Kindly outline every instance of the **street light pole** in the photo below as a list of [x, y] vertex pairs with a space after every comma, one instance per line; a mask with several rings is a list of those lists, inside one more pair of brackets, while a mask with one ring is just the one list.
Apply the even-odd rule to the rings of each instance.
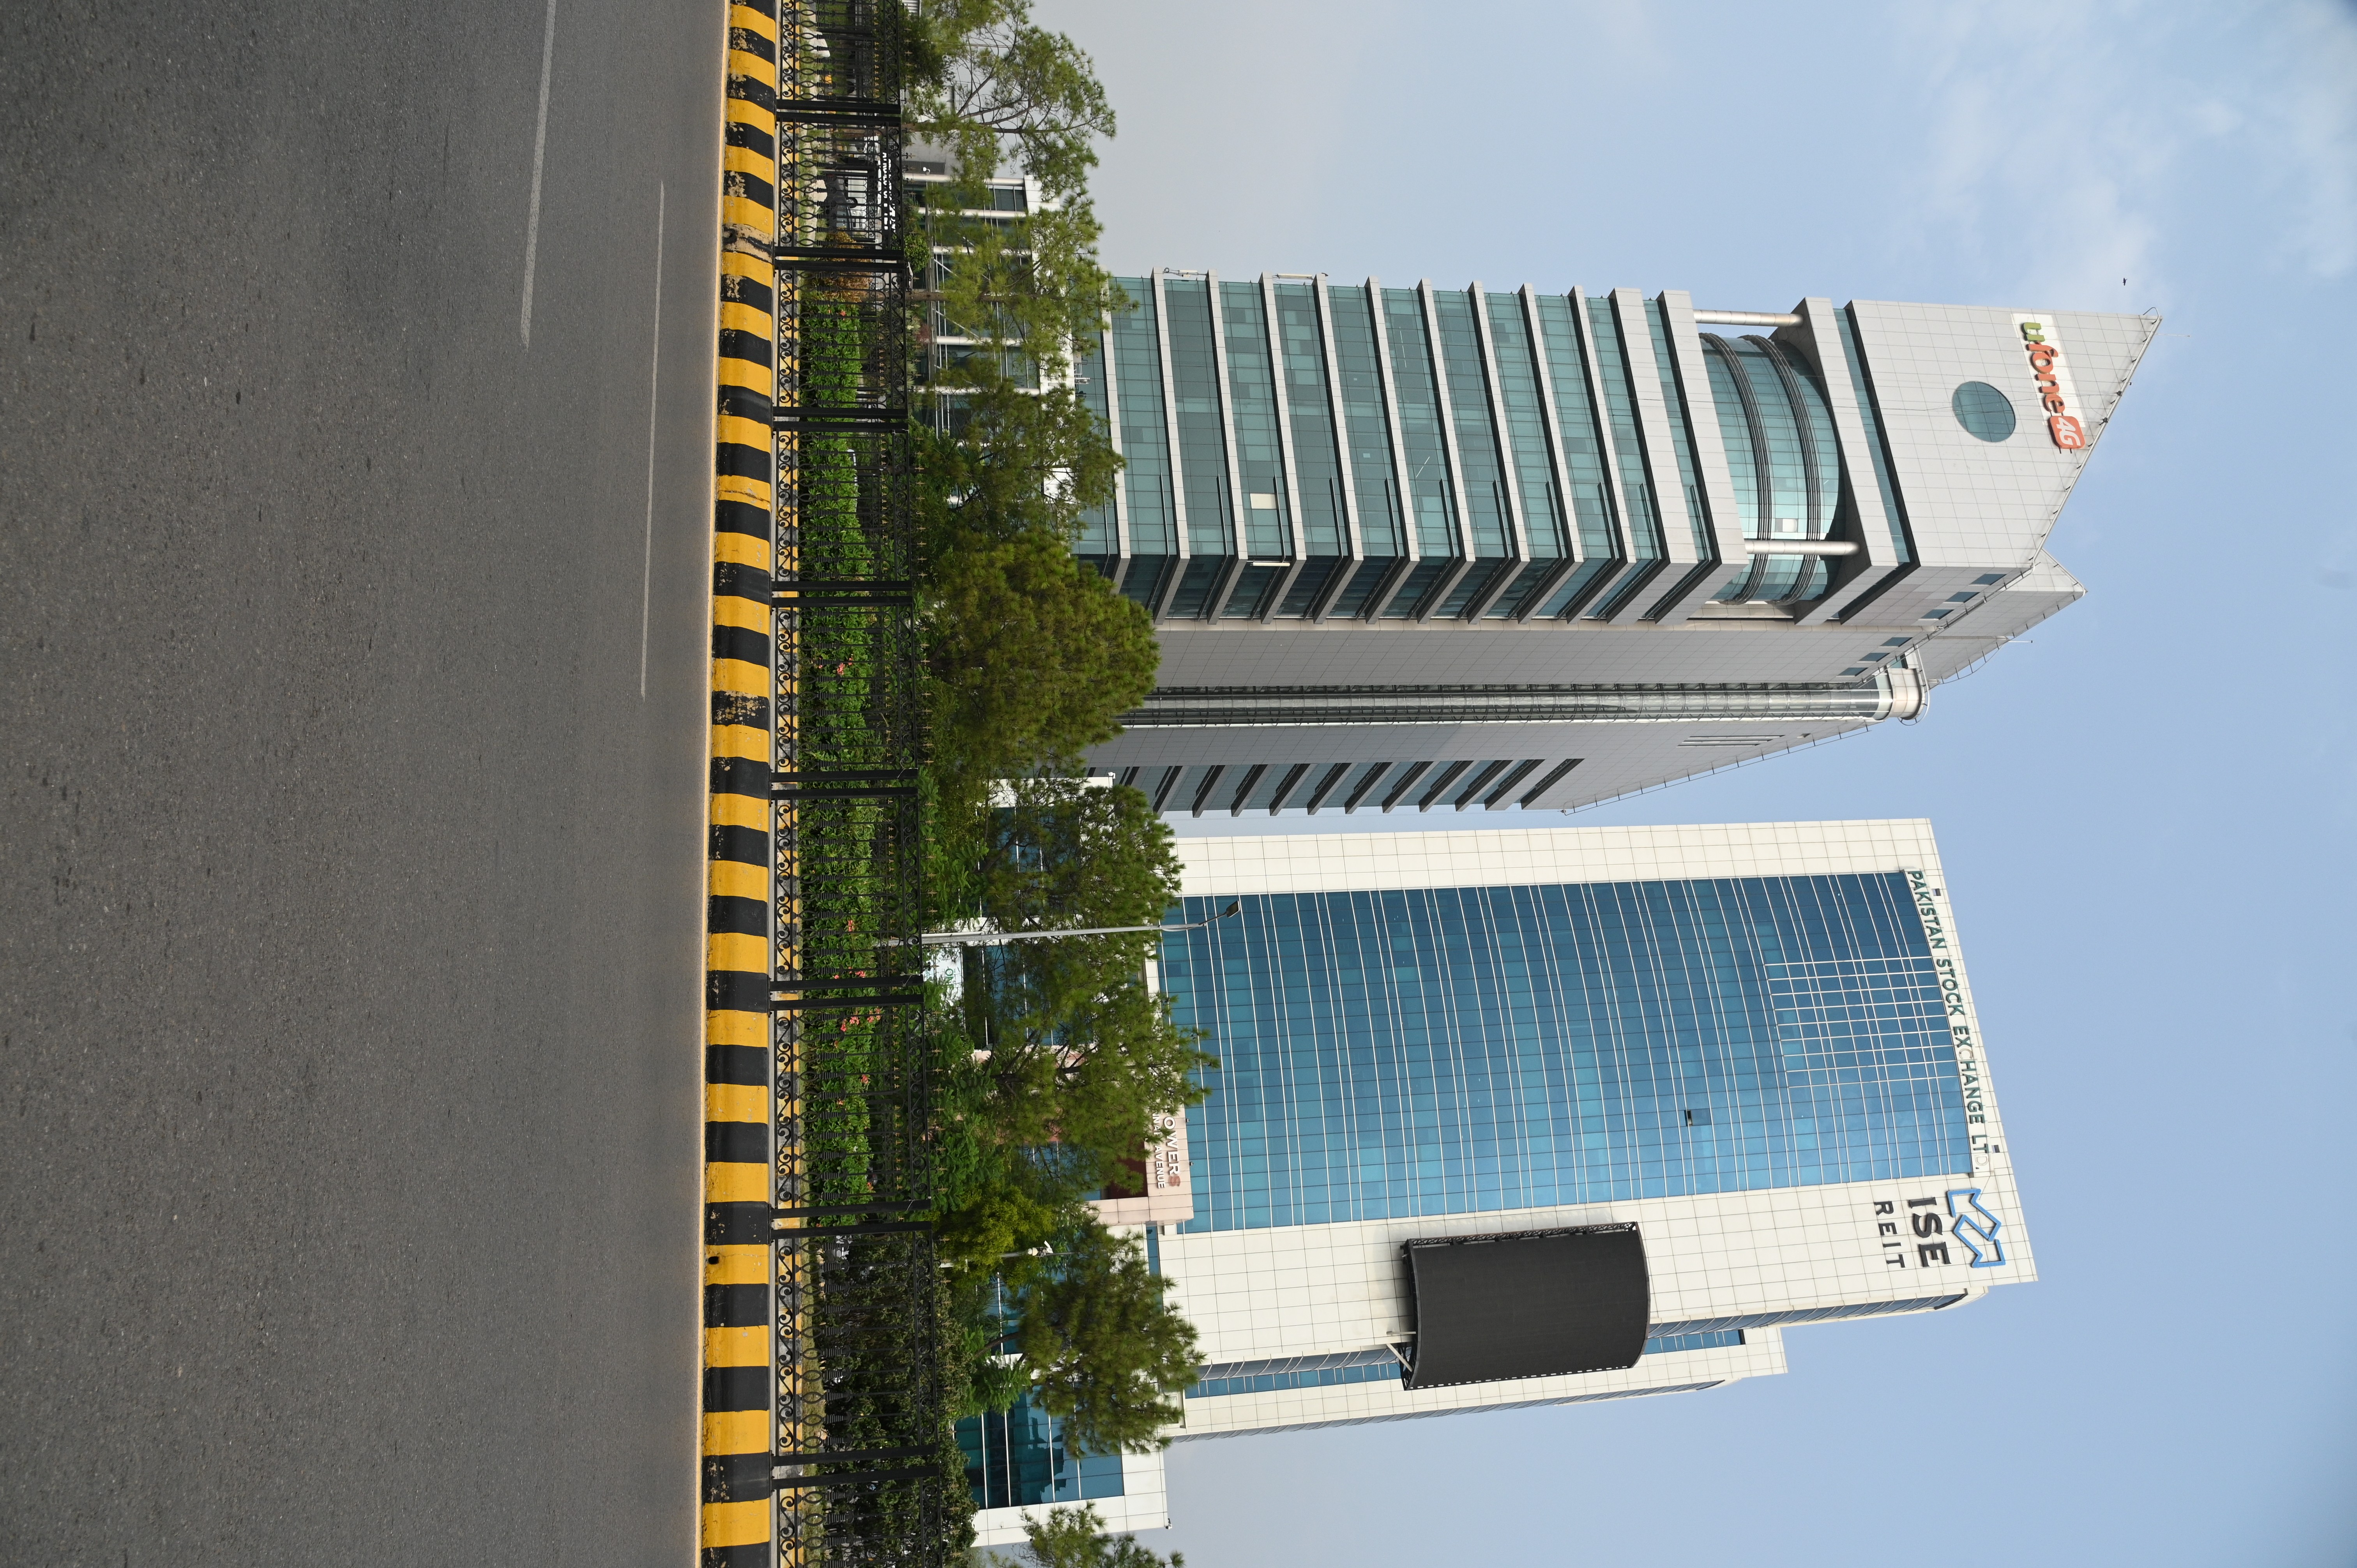
[[1240, 901], [1233, 901], [1219, 914], [1199, 921], [1178, 925], [1145, 925], [1107, 928], [1076, 928], [1012, 932], [979, 932], [942, 931], [922, 933], [913, 944], [904, 941], [896, 945], [920, 945], [928, 947], [981, 945], [998, 945], [1017, 941], [1052, 940], [1101, 935], [1177, 931], [1201, 929], [1240, 912]]

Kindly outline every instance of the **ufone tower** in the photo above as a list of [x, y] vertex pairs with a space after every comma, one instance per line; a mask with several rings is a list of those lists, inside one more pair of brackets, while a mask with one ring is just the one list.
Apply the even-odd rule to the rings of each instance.
[[[1137, 1228], [1200, 1339], [1205, 1364], [1171, 1435], [1178, 1441], [1706, 1390], [1784, 1370], [1787, 1329], [1854, 1318], [1943, 1315], [2036, 1273], [1937, 850], [1927, 822], [1885, 822], [1182, 838], [1184, 929], [1167, 939], [1157, 978], [1180, 1022], [1206, 1029], [1221, 1064], [1138, 1197], [1107, 1202], [1107, 1220]], [[1045, 1414], [1021, 1406], [960, 1424], [984, 1543], [1018, 1539], [1025, 1507], [1088, 1500], [1121, 1529], [1157, 1528], [1168, 1519], [1159, 1456], [1072, 1455]]]
[[1922, 711], [1927, 692], [2083, 594], [2045, 549], [2049, 532], [2158, 325], [2157, 317], [1807, 298], [1782, 314], [1695, 308], [1685, 293], [1445, 290], [1268, 274], [1249, 282], [1168, 269], [1120, 281], [1134, 307], [1112, 321], [1076, 373], [1127, 462], [1114, 502], [1093, 514], [1076, 549], [1154, 615], [1163, 650], [1158, 687], [1091, 763], [1146, 789], [1166, 812], [1575, 807]]

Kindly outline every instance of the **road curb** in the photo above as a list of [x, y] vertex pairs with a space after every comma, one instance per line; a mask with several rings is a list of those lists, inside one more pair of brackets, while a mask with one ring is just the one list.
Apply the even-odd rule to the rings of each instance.
[[770, 1456], [775, 1450], [774, 1252], [764, 1239], [772, 1196], [773, 1063], [770, 1004], [775, 877], [771, 786], [776, 751], [772, 583], [775, 527], [775, 276], [778, 36], [776, 0], [737, 1], [728, 10], [716, 385], [711, 646], [706, 957], [705, 1237], [701, 1552], [703, 1568], [771, 1568], [776, 1553]]

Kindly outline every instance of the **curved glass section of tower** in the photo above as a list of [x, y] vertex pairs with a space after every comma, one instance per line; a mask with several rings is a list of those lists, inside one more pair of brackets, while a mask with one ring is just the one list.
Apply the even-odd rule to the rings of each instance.
[[[1701, 338], [1744, 538], [1750, 541], [1803, 542], [1828, 539], [1841, 504], [1841, 466], [1830, 406], [1806, 368], [1773, 340], [1754, 334], [1733, 340], [1706, 332]], [[1823, 596], [1832, 583], [1827, 563], [1822, 556], [1796, 553], [1755, 554], [1747, 572], [1716, 596], [1722, 602], [1803, 603]]]

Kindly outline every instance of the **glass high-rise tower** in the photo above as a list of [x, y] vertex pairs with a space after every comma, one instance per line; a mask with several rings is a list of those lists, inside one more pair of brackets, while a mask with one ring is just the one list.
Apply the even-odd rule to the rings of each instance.
[[[1936, 851], [1925, 823], [1888, 822], [1188, 840], [1189, 919], [1240, 897], [1241, 915], [1171, 937], [1160, 976], [1179, 1017], [1207, 1030], [1222, 1063], [1186, 1129], [1194, 1214], [1157, 1238], [1160, 1261], [1205, 1338], [1208, 1366], [1180, 1437], [1702, 1387], [1781, 1369], [1781, 1325], [1949, 1308], [2033, 1273]], [[1442, 1303], [1461, 1287], [1433, 1259], [1504, 1255], [1470, 1243], [1517, 1235], [1529, 1257], [1486, 1283], [1489, 1315]], [[1611, 1310], [1568, 1305], [1598, 1270], [1620, 1281]], [[1514, 1319], [1563, 1317], [1561, 1344]]]
[[[1091, 516], [1074, 548], [1155, 618], [1163, 654], [1157, 690], [1089, 759], [1177, 813], [1574, 808], [1923, 713], [1929, 692], [2083, 595], [2045, 545], [2159, 324], [2157, 315], [1805, 298], [1785, 310], [1710, 308], [1680, 290], [1488, 289], [1160, 269], [1118, 280], [1131, 305], [1084, 348], [1073, 374], [1126, 464], [1114, 501]], [[944, 364], [985, 349], [938, 311], [930, 323], [930, 360]], [[1001, 179], [979, 221], [1029, 209], [1039, 195], [1026, 180]], [[945, 149], [911, 151], [917, 185], [945, 178]]]
[[1146, 789], [1168, 812], [1574, 807], [1921, 711], [1926, 692], [2080, 596], [2081, 586], [2044, 552], [2048, 534], [2155, 331], [2157, 317], [1806, 298], [1784, 312], [1699, 309], [1684, 292], [1443, 289], [1267, 274], [1248, 281], [1166, 269], [1120, 281], [1133, 307], [1110, 323], [1077, 375], [1127, 462], [1115, 500], [1092, 515], [1076, 549], [1155, 617], [1164, 651], [1158, 688], [1091, 761]]
[[[1159, 1197], [1147, 1240], [1207, 1359], [1177, 1440], [1701, 1390], [1784, 1370], [1786, 1328], [1837, 1319], [1945, 1312], [2036, 1274], [1937, 850], [1926, 822], [1903, 821], [1182, 839], [1186, 921], [1242, 910], [1168, 939], [1157, 981], [1221, 1061], [1167, 1162], [1179, 1202]], [[977, 1476], [993, 1464], [996, 1507], [1093, 1496], [1137, 1528], [1163, 1508], [1153, 1459], [1084, 1462], [1056, 1451], [1048, 1423], [1018, 1413], [1017, 1423], [967, 1434]]]

